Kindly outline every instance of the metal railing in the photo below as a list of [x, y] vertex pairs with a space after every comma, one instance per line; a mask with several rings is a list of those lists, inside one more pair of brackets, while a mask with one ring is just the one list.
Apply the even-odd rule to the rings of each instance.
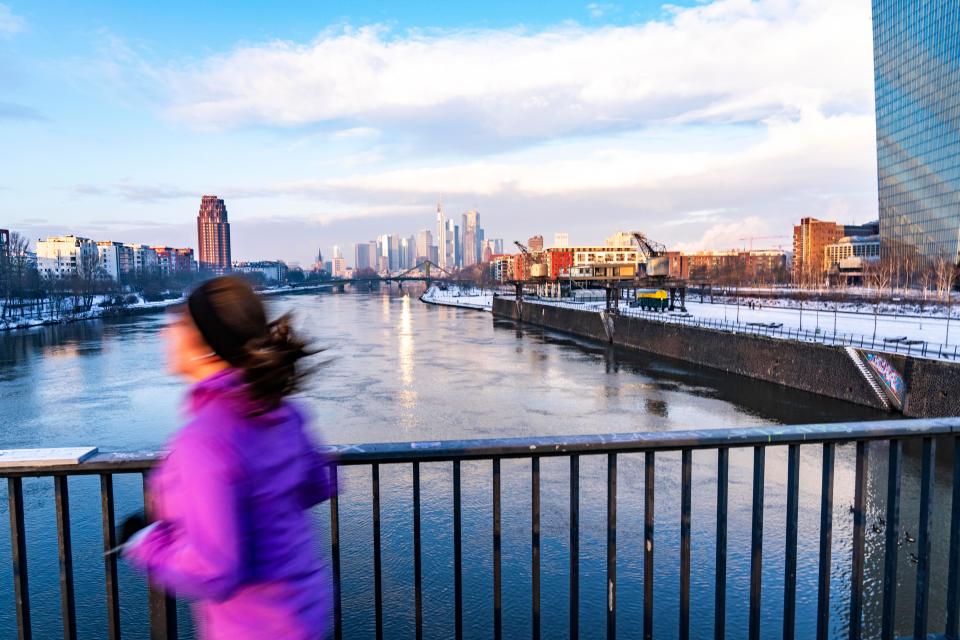
[[[927, 638], [931, 559], [931, 510], [935, 438], [946, 438], [953, 453], [946, 616], [944, 623], [947, 638], [957, 638], [960, 608], [960, 418], [933, 419], [556, 437], [330, 446], [338, 467], [363, 465], [371, 468], [375, 629], [377, 639], [384, 636], [381, 530], [380, 466], [411, 465], [412, 474], [414, 598], [416, 638], [423, 635], [420, 465], [452, 463], [455, 638], [462, 638], [464, 628], [461, 475], [462, 461], [492, 461], [493, 637], [503, 638], [502, 594], [501, 460], [530, 459], [530, 574], [532, 637], [541, 637], [540, 460], [560, 456], [569, 458], [569, 638], [580, 637], [580, 458], [597, 455], [606, 459], [606, 638], [615, 638], [617, 629], [617, 499], [618, 455], [643, 453], [643, 638], [653, 638], [654, 606], [655, 458], [662, 452], [680, 452], [679, 611], [676, 637], [689, 638], [691, 631], [691, 571], [692, 451], [716, 451], [715, 638], [726, 638], [727, 550], [730, 449], [753, 449], [748, 638], [760, 638], [764, 517], [765, 461], [768, 447], [787, 447], [787, 471], [782, 638], [794, 638], [796, 621], [799, 476], [801, 447], [818, 445], [822, 450], [816, 629], [818, 638], [828, 638], [830, 619], [835, 449], [840, 444], [856, 444], [851, 571], [849, 582], [849, 639], [858, 640], [863, 635], [864, 607], [865, 500], [868, 457], [872, 442], [888, 443], [881, 638], [894, 638], [901, 500], [900, 496], [904, 442], [919, 441], [922, 450], [913, 638]], [[0, 477], [7, 478], [11, 529], [16, 616], [20, 639], [31, 639], [31, 626], [22, 478], [51, 476], [55, 489], [63, 637], [76, 638], [68, 479], [80, 475], [100, 476], [103, 549], [115, 546], [113, 475], [147, 474], [158, 459], [156, 455], [100, 454], [81, 464], [49, 467], [0, 466]], [[332, 569], [335, 589], [335, 637], [343, 636], [340, 584], [341, 549], [347, 542], [340, 538], [339, 498], [329, 501]], [[155, 589], [150, 593], [150, 638], [176, 638], [174, 601]], [[106, 638], [120, 638], [120, 604], [116, 555], [105, 559]]]
[[[851, 346], [881, 352], [934, 359], [960, 360], [960, 345], [948, 345], [926, 341], [894, 339], [840, 332], [814, 331], [785, 326], [779, 323], [749, 323], [698, 317], [631, 308], [621, 299], [617, 312], [619, 315], [636, 317], [666, 323], [752, 335], [760, 335], [774, 338], [815, 343], [831, 346]], [[585, 306], [606, 302], [605, 298], [596, 296], [579, 297], [574, 300], [547, 298], [525, 295], [524, 299], [540, 304], [595, 311], [600, 309]], [[825, 315], [831, 312], [822, 310]]]

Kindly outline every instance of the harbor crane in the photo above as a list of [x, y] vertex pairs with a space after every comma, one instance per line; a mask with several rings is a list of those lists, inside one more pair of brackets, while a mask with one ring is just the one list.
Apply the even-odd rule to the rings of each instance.
[[530, 251], [524, 244], [518, 241], [513, 241], [520, 251], [529, 262], [530, 268], [530, 278], [546, 278], [547, 274], [547, 266], [544, 260], [544, 252], [539, 252], [535, 253]]
[[630, 233], [640, 252], [644, 259], [646, 274], [650, 277], [667, 277], [669, 274], [669, 259], [666, 255], [667, 251], [665, 245], [650, 239], [643, 233], [639, 231], [632, 231]]

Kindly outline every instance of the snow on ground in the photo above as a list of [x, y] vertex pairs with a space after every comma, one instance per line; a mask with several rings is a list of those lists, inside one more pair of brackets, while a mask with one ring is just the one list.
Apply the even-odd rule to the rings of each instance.
[[[920, 353], [933, 357], [949, 353], [951, 358], [955, 358], [960, 344], [960, 322], [939, 317], [895, 316], [867, 312], [833, 311], [778, 307], [765, 304], [752, 307], [741, 305], [691, 301], [687, 299], [687, 314], [676, 312], [646, 312], [621, 305], [620, 312], [626, 315], [635, 315], [664, 322], [722, 324], [724, 329], [754, 333], [765, 333], [774, 337], [832, 344], [860, 344], [880, 351]], [[599, 312], [605, 308], [605, 303], [594, 299], [583, 302], [543, 299], [535, 299], [540, 303], [567, 306]], [[892, 342], [891, 338], [900, 338], [916, 343]]]
[[950, 323], [951, 337], [948, 333], [946, 318], [886, 315], [875, 315], [869, 311], [857, 312], [807, 309], [775, 307], [762, 304], [751, 309], [743, 305], [699, 303], [688, 300], [686, 304], [688, 312], [695, 317], [717, 319], [735, 323], [739, 317], [740, 323], [760, 322], [765, 323], [781, 323], [786, 327], [828, 334], [850, 334], [873, 338], [876, 320], [876, 340], [899, 337], [939, 344], [960, 343], [960, 324], [954, 318]]
[[493, 292], [474, 288], [461, 288], [449, 284], [444, 290], [436, 286], [432, 286], [421, 296], [421, 300], [427, 303], [488, 311], [492, 309]]

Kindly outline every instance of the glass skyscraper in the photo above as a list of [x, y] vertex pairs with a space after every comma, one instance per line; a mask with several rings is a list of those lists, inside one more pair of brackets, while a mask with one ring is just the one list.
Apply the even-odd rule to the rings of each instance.
[[960, 2], [956, 0], [872, 0], [880, 224], [882, 254], [899, 262], [910, 260], [918, 267], [917, 257], [935, 258], [942, 256], [957, 261], [960, 248]]

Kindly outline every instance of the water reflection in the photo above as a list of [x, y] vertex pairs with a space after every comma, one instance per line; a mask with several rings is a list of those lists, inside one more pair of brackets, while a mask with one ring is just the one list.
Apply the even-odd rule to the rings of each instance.
[[[290, 296], [269, 303], [277, 312], [292, 308], [332, 362], [312, 379], [302, 399], [326, 439], [335, 442], [431, 440], [510, 435], [560, 435], [877, 418], [876, 411], [719, 372], [490, 318], [483, 313], [424, 305], [408, 294], [346, 294]], [[159, 448], [180, 421], [177, 406], [184, 387], [163, 372], [160, 315], [132, 319], [74, 324], [0, 336], [0, 447], [19, 447], [92, 444], [107, 449]], [[427, 637], [452, 637], [452, 516], [450, 464], [422, 465], [425, 613]], [[386, 623], [393, 636], [413, 635], [411, 474], [409, 467], [384, 466], [381, 475]], [[492, 615], [490, 464], [480, 462], [463, 464], [464, 579], [467, 638], [489, 638]], [[369, 468], [343, 470], [341, 510], [345, 615], [349, 637], [367, 636], [372, 622], [371, 508]], [[513, 637], [529, 634], [529, 460], [503, 462], [504, 626]], [[542, 461], [542, 550], [544, 637], [565, 637], [569, 469], [564, 458]], [[581, 465], [581, 637], [601, 635], [605, 618], [605, 460], [584, 455]], [[618, 524], [619, 625], [621, 637], [635, 637], [642, 604], [643, 469], [641, 456], [623, 456], [620, 462]], [[679, 455], [657, 455], [656, 637], [674, 637], [678, 613]], [[712, 637], [716, 475], [714, 452], [694, 452], [693, 578], [695, 637]], [[87, 637], [97, 637], [103, 615], [97, 486], [72, 480], [78, 606]], [[729, 637], [743, 636], [749, 567], [751, 452], [735, 451], [731, 456], [728, 604]], [[764, 637], [779, 637], [782, 585], [786, 454], [771, 448], [767, 458], [764, 566]], [[806, 446], [801, 460], [798, 637], [810, 637], [814, 618], [819, 515], [820, 449]], [[51, 486], [39, 481], [27, 486], [32, 589], [36, 602], [57, 602], [58, 586]], [[849, 446], [837, 452], [833, 585], [833, 637], [842, 637], [846, 607], [853, 458]], [[145, 599], [136, 596], [142, 583], [128, 575], [123, 580], [125, 637], [144, 637]], [[882, 536], [868, 531], [867, 582], [868, 615], [875, 619], [882, 569]], [[885, 451], [880, 444], [872, 451], [868, 497], [870, 519], [882, 514], [885, 502]], [[903, 481], [904, 522], [916, 523], [917, 457], [906, 452]], [[898, 619], [909, 620], [914, 573], [907, 544], [901, 552]], [[950, 472], [937, 467], [935, 540], [943, 541]], [[37, 637], [54, 636], [59, 629], [55, 606], [37, 613]], [[931, 615], [942, 610], [943, 562], [935, 564]], [[0, 558], [10, 556], [6, 501], [0, 502]], [[137, 478], [118, 495], [118, 514], [137, 506]], [[0, 636], [14, 628], [9, 606], [0, 607]], [[0, 603], [12, 602], [11, 579], [0, 579]], [[327, 511], [317, 510], [319, 531], [326, 531]]]

